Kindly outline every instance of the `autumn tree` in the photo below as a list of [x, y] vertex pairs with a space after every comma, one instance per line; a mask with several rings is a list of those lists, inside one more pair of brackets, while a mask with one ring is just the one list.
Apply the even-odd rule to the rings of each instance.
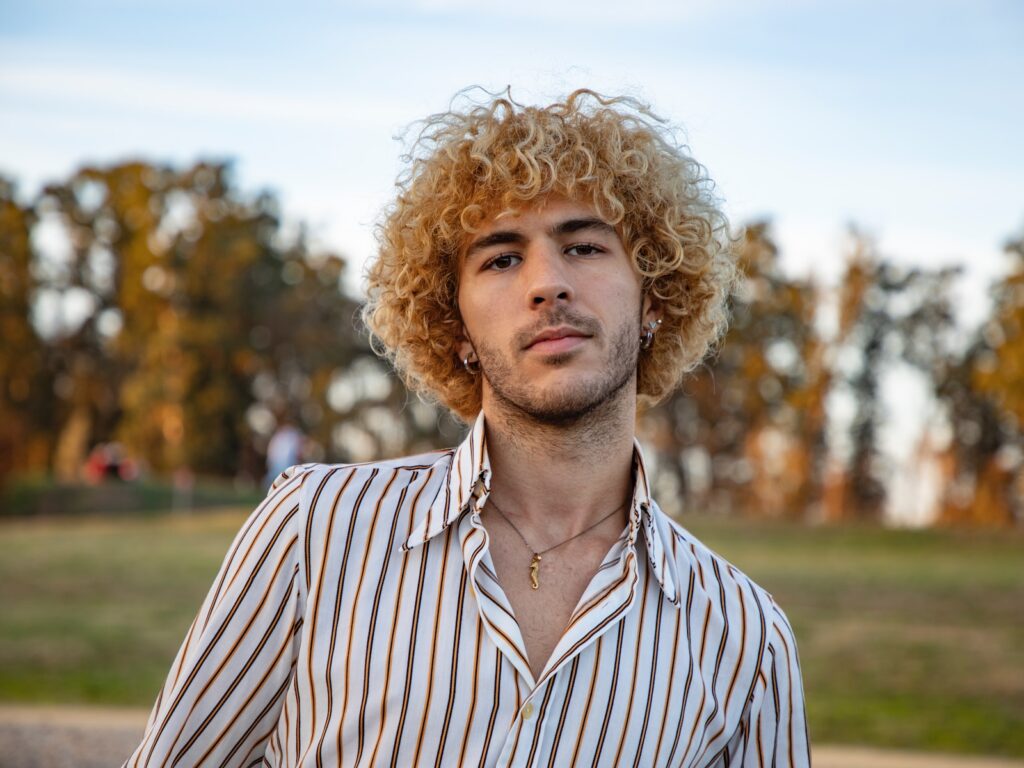
[[819, 297], [812, 282], [784, 276], [767, 221], [746, 226], [737, 247], [738, 264], [744, 278], [732, 302], [730, 328], [718, 352], [685, 381], [682, 390], [643, 418], [643, 426], [658, 450], [660, 467], [675, 485], [673, 495], [681, 496], [688, 508], [731, 510], [797, 518], [803, 516], [820, 483], [820, 458], [824, 437], [824, 373], [821, 342], [815, 323]]
[[[73, 315], [51, 323], [43, 346], [52, 417], [49, 465], [73, 477], [90, 447], [101, 440], [120, 439], [158, 472], [186, 467], [194, 471], [224, 475], [257, 470], [245, 459], [273, 427], [274, 414], [290, 413], [328, 459], [372, 458], [415, 441], [435, 445], [439, 416], [433, 408], [413, 402], [375, 358], [358, 323], [358, 303], [344, 290], [345, 261], [337, 255], [312, 250], [302, 228], [285, 226], [275, 198], [267, 192], [248, 196], [234, 187], [228, 164], [203, 162], [182, 170], [135, 161], [104, 167], [85, 167], [63, 182], [45, 186], [20, 230], [7, 219], [0, 221], [5, 238], [26, 244], [15, 266], [40, 278], [30, 290], [13, 270], [3, 278], [22, 305], [11, 310], [27, 317], [28, 305], [50, 296], [52, 307], [77, 306]], [[47, 242], [60, 244], [55, 253], [33, 252], [30, 235], [37, 222], [49, 228]], [[31, 324], [10, 335], [31, 338]]]
[[982, 325], [962, 356], [952, 360], [935, 383], [938, 396], [945, 408], [952, 435], [949, 451], [954, 460], [940, 519], [944, 522], [962, 524], [1005, 525], [1024, 521], [1024, 360], [1024, 233], [1007, 241], [1004, 250], [1010, 262], [1006, 275], [992, 287], [992, 314]]
[[840, 516], [876, 520], [880, 518], [885, 499], [885, 473], [878, 442], [879, 431], [886, 414], [880, 388], [882, 377], [888, 367], [898, 360], [907, 362], [931, 377], [939, 371], [951, 353], [951, 341], [955, 320], [950, 301], [950, 288], [959, 270], [952, 268], [933, 270], [901, 267], [879, 256], [871, 239], [854, 229], [851, 233], [852, 247], [838, 293], [839, 322], [835, 341], [837, 370], [836, 391], [852, 400], [854, 413], [846, 438]]
[[45, 427], [48, 421], [47, 404], [47, 382], [44, 344], [31, 321], [31, 299], [35, 290], [31, 233], [37, 219], [32, 208], [18, 200], [14, 183], [0, 176], [0, 341], [0, 473], [0, 484], [9, 472], [27, 470], [44, 461], [49, 451]]

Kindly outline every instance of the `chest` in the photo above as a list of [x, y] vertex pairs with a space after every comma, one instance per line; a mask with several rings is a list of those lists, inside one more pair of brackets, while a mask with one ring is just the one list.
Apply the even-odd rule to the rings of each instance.
[[523, 640], [534, 677], [538, 677], [565, 630], [594, 575], [600, 567], [610, 545], [607, 538], [594, 542], [573, 542], [542, 555], [535, 561], [531, 552], [513, 532], [495, 526], [491, 534], [490, 556], [494, 566], [496, 578], [511, 605]]
[[[530, 588], [528, 550], [514, 550], [505, 537], [491, 536], [489, 543], [467, 517], [462, 525], [408, 552], [360, 559], [367, 547], [331, 548], [329, 560], [312, 572], [292, 685], [287, 691], [278, 733], [284, 756], [302, 756], [301, 765], [475, 765], [523, 767], [539, 764], [688, 766], [703, 768], [736, 727], [746, 679], [734, 679], [735, 643], [743, 634], [733, 630], [726, 648], [703, 594], [694, 597], [687, 613], [671, 608], [643, 560], [627, 569], [620, 557], [601, 563], [609, 549], [603, 542], [571, 551], [565, 558], [543, 556], [536, 591]], [[579, 611], [565, 647], [572, 647], [553, 674], [537, 678], [596, 573], [615, 589], [586, 592], [585, 605], [604, 594], [605, 602]], [[528, 657], [535, 684], [530, 685], [525, 664]]]

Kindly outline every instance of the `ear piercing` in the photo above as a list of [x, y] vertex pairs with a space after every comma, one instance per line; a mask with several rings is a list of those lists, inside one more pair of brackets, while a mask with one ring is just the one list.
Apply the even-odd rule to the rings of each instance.
[[647, 350], [652, 346], [654, 339], [654, 335], [662, 323], [660, 318], [647, 324], [646, 324], [640, 338], [640, 348], [643, 350]]
[[480, 371], [480, 367], [479, 360], [473, 352], [470, 356], [463, 358], [462, 363], [466, 371], [473, 375], [477, 375]]

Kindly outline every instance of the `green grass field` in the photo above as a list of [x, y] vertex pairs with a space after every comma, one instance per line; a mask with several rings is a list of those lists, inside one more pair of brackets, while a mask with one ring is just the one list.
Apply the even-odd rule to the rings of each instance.
[[[817, 743], [848, 743], [1024, 757], [1024, 534], [824, 528], [815, 529], [779, 524], [694, 519], [685, 521], [692, 531], [773, 592], [788, 613], [798, 637], [813, 740]], [[0, 701], [149, 706], [243, 516], [244, 512], [201, 512], [191, 515], [0, 521]]]

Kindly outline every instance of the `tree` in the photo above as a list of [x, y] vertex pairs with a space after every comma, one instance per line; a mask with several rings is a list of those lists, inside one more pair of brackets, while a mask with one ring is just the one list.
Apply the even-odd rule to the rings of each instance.
[[676, 487], [666, 496], [681, 496], [686, 507], [746, 511], [777, 516], [802, 517], [820, 482], [819, 456], [824, 437], [824, 369], [822, 365], [822, 344], [815, 325], [819, 293], [810, 281], [786, 278], [778, 264], [778, 251], [766, 221], [747, 225], [738, 245], [737, 256], [744, 280], [732, 303], [730, 329], [716, 356], [685, 381], [683, 389], [644, 418], [645, 429], [652, 435], [662, 468]]
[[945, 406], [952, 434], [949, 451], [953, 458], [953, 471], [946, 493], [941, 518], [943, 522], [961, 524], [1006, 525], [1024, 521], [1024, 361], [1024, 233], [1008, 240], [1003, 250], [1011, 261], [1006, 276], [994, 285], [992, 313], [961, 357], [950, 361], [937, 386], [938, 396]]
[[14, 183], [0, 176], [0, 340], [0, 484], [8, 473], [15, 470], [28, 470], [44, 460], [50, 449], [39, 427], [47, 421], [44, 345], [31, 321], [31, 301], [36, 289], [36, 279], [33, 270], [34, 257], [31, 233], [37, 219], [32, 209], [18, 201]]
[[884, 465], [878, 449], [878, 434], [885, 412], [879, 389], [883, 370], [897, 360], [902, 360], [933, 377], [949, 357], [954, 318], [949, 296], [951, 284], [960, 270], [953, 268], [930, 270], [901, 267], [879, 256], [872, 241], [855, 229], [851, 229], [852, 248], [839, 290], [839, 319], [836, 343], [840, 368], [837, 385], [854, 402], [854, 416], [848, 432], [849, 454], [844, 463], [840, 516], [878, 520], [885, 500]]
[[[286, 234], [275, 198], [271, 194], [244, 195], [232, 185], [229, 165], [204, 162], [183, 170], [129, 161], [109, 167], [86, 167], [63, 183], [47, 185], [36, 204], [40, 218], [62, 234], [69, 247], [64, 259], [52, 259], [39, 288], [65, 298], [74, 291], [87, 311], [75, 324], [58, 323], [47, 342], [49, 375], [58, 382], [53, 407], [56, 444], [50, 461], [73, 475], [90, 446], [101, 440], [120, 439], [157, 471], [180, 469], [223, 475], [259, 471], [245, 458], [273, 425], [273, 413], [291, 412], [303, 429], [323, 447], [325, 457], [349, 458], [336, 432], [356, 416], [336, 409], [338, 383], [359, 359], [365, 372], [373, 356], [357, 322], [358, 304], [343, 291], [344, 260], [335, 254], [312, 252], [302, 229]], [[389, 427], [379, 412], [365, 417], [367, 434], [397, 432], [398, 440], [431, 431], [437, 416], [420, 408], [415, 419], [411, 411], [399, 410]], [[404, 392], [399, 385], [388, 397], [402, 399]]]

